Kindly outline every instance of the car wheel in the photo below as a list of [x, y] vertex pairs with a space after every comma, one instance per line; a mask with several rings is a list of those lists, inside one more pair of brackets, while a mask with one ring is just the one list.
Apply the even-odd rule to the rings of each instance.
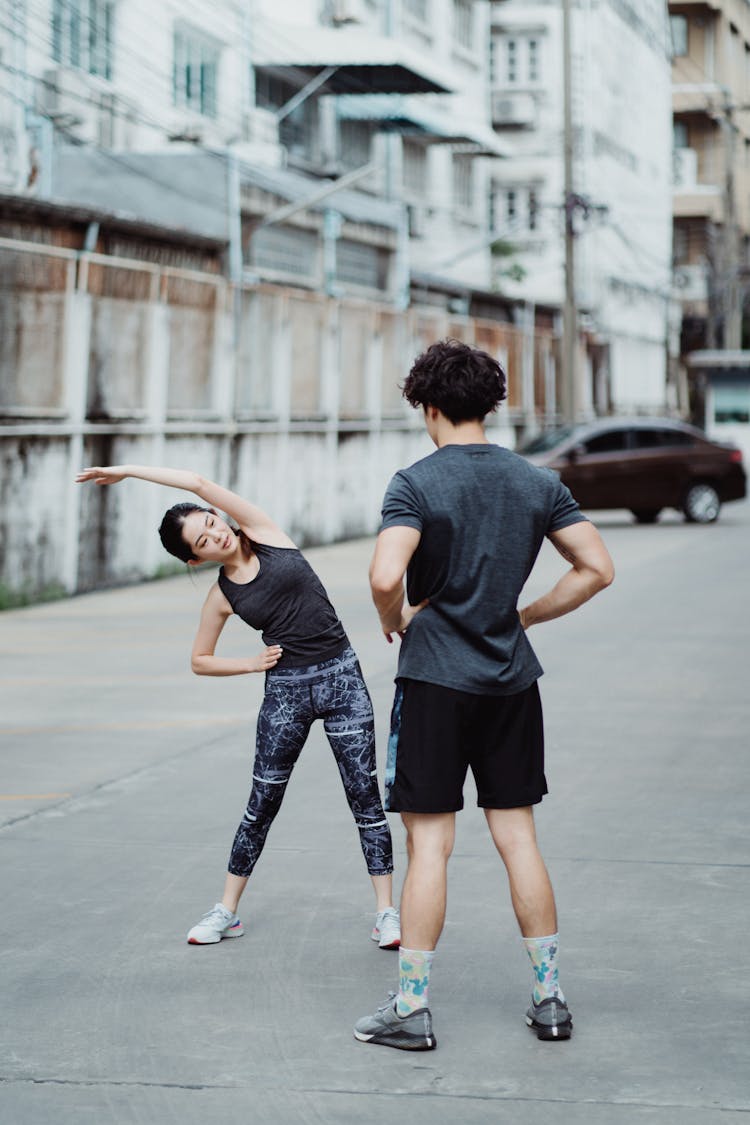
[[718, 517], [721, 506], [721, 500], [715, 487], [707, 482], [702, 482], [691, 485], [685, 496], [683, 504], [683, 511], [687, 522], [706, 523], [714, 522]]
[[633, 509], [632, 513], [638, 523], [643, 524], [648, 524], [656, 522], [660, 513], [661, 509], [646, 510], [640, 509]]

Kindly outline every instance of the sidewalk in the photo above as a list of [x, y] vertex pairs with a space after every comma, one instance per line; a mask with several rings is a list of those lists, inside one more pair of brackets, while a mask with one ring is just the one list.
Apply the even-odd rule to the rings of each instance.
[[[538, 811], [539, 834], [557, 892], [562, 938], [561, 980], [573, 1010], [576, 1031], [570, 1043], [542, 1044], [523, 1025], [531, 976], [511, 912], [505, 879], [469, 785], [450, 871], [448, 918], [430, 987], [438, 1050], [415, 1056], [355, 1042], [350, 1028], [395, 986], [397, 958], [371, 943], [372, 893], [328, 744], [317, 729], [306, 748], [241, 909], [246, 936], [214, 947], [188, 947], [184, 933], [219, 896], [231, 837], [245, 803], [261, 677], [197, 678], [188, 671], [192, 635], [211, 575], [199, 574], [0, 615], [2, 774], [0, 793], [2, 917], [0, 1120], [13, 1125], [212, 1123], [242, 1117], [262, 1125], [374, 1125], [399, 1118], [412, 1125], [495, 1123], [598, 1125], [725, 1125], [748, 1120], [747, 979], [743, 951], [749, 889], [747, 639], [750, 623], [745, 564], [750, 552], [750, 505], [728, 505], [717, 527], [697, 528], [670, 519], [645, 528], [608, 514], [599, 521], [619, 571], [614, 587], [570, 618], [538, 628], [531, 637], [543, 664], [550, 794]], [[309, 551], [358, 650], [377, 713], [381, 775], [396, 653], [378, 633], [366, 586], [370, 541]], [[257, 639], [233, 619], [220, 646], [226, 655], [257, 647]], [[534, 590], [548, 587], [564, 564], [546, 547], [530, 583]], [[399, 885], [404, 871], [403, 832], [392, 815]]]

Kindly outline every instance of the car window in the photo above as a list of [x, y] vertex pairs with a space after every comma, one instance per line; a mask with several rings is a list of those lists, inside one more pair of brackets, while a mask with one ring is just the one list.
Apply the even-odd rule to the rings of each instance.
[[560, 427], [538, 435], [517, 447], [516, 452], [525, 455], [531, 455], [544, 453], [553, 449], [559, 444], [573, 434], [574, 430], [572, 427]]
[[627, 431], [623, 429], [618, 429], [600, 433], [589, 438], [582, 443], [587, 453], [601, 453], [616, 452], [625, 450], [627, 446]]
[[677, 429], [650, 427], [641, 429], [635, 428], [634, 433], [634, 441], [635, 447], [640, 449], [685, 446], [693, 444], [693, 438], [691, 434]]

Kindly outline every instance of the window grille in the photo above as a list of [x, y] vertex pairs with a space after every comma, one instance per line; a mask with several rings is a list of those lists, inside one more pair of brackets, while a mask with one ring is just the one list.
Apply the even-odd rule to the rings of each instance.
[[428, 22], [429, 8], [428, 0], [403, 0], [403, 8], [404, 12], [416, 19], [424, 23]]
[[318, 237], [315, 233], [288, 226], [281, 225], [258, 229], [253, 236], [251, 264], [258, 268], [313, 280], [318, 276]]
[[348, 239], [338, 239], [336, 246], [336, 271], [338, 280], [372, 289], [385, 290], [387, 285], [388, 254], [383, 249]]
[[454, 0], [454, 8], [453, 29], [454, 37], [458, 44], [469, 49], [473, 48], [473, 0]]
[[453, 175], [454, 201], [457, 206], [465, 211], [473, 208], [473, 166], [474, 166], [472, 157], [464, 155], [456, 155], [453, 159]]
[[173, 84], [173, 99], [175, 106], [188, 109], [212, 118], [217, 117], [217, 89], [219, 58], [219, 47], [199, 32], [184, 27], [175, 29], [174, 36]]
[[56, 62], [85, 70], [89, 73], [110, 80], [112, 75], [114, 4], [111, 0], [53, 0], [51, 21], [52, 27], [52, 53]]
[[427, 152], [425, 147], [419, 143], [404, 141], [403, 146], [403, 182], [404, 188], [408, 195], [417, 199], [423, 201], [427, 193]]

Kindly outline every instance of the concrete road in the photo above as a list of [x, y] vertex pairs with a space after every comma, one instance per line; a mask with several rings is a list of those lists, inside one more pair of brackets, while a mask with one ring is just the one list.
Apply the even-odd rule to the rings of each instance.
[[[417, 1125], [493, 1123], [600, 1125], [720, 1125], [749, 1120], [747, 905], [750, 891], [747, 795], [750, 776], [748, 675], [750, 506], [730, 504], [714, 527], [687, 526], [674, 517], [645, 528], [614, 512], [598, 519], [617, 563], [616, 585], [572, 617], [535, 629], [532, 639], [543, 662], [550, 794], [538, 812], [539, 832], [558, 895], [562, 937], [561, 979], [576, 1019], [570, 1043], [542, 1044], [523, 1025], [531, 974], [516, 932], [505, 880], [469, 788], [451, 868], [448, 920], [433, 974], [431, 997], [439, 1048], [416, 1056], [355, 1042], [350, 1029], [396, 982], [396, 957], [370, 943], [371, 891], [335, 766], [319, 729], [308, 744], [243, 905], [246, 936], [211, 947], [188, 947], [184, 933], [219, 896], [230, 841], [244, 805], [261, 678], [199, 679], [189, 673], [188, 656], [197, 614], [211, 577], [204, 573], [1, 615], [2, 733], [0, 1121], [12, 1125], [252, 1121], [264, 1125], [368, 1125], [398, 1119]], [[359, 651], [376, 706], [382, 767], [395, 655], [378, 634], [365, 580], [370, 541], [310, 551]], [[529, 586], [541, 591], [562, 571], [559, 557], [545, 546]], [[247, 651], [257, 638], [233, 620], [221, 648], [227, 654]], [[392, 816], [400, 883], [404, 867], [402, 829]]]

